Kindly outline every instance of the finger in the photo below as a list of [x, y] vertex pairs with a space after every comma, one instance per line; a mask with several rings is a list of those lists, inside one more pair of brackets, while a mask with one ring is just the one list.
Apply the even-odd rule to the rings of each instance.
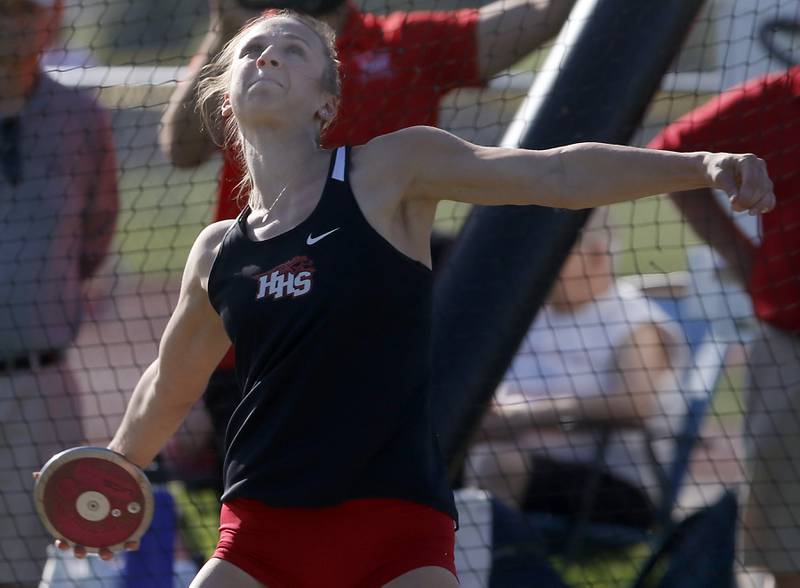
[[765, 191], [762, 197], [756, 205], [751, 208], [751, 214], [763, 214], [768, 212], [774, 209], [775, 203], [775, 198], [774, 194], [770, 191]]
[[774, 186], [767, 170], [766, 164], [763, 160], [759, 160], [765, 197], [762, 203], [761, 213], [768, 212], [774, 208], [776, 204], [776, 198], [774, 192]]
[[729, 198], [730, 205], [733, 211], [738, 212], [744, 212], [748, 210], [748, 207], [743, 204], [743, 200], [738, 195], [734, 195]]
[[37, 472], [32, 472], [32, 476], [34, 480], [38, 480], [40, 476], [40, 472], [36, 471]]
[[757, 201], [748, 209], [751, 215], [763, 214], [773, 209], [776, 203], [776, 199], [773, 190], [773, 184], [767, 173], [765, 163], [761, 160], [757, 160], [757, 170], [759, 191]]
[[758, 199], [750, 205], [748, 212], [751, 216], [760, 214], [762, 210], [766, 207], [766, 201], [767, 197], [766, 193], [762, 191], [758, 196]]
[[739, 186], [738, 186], [734, 176], [734, 172], [729, 168], [720, 171], [715, 181], [716, 187], [724, 191], [728, 196], [734, 210], [741, 211], [739, 195]]
[[765, 176], [757, 158], [752, 155], [746, 155], [738, 161], [738, 174], [740, 178], [738, 198], [740, 205], [745, 209], [752, 210], [756, 204], [762, 198], [765, 187]]

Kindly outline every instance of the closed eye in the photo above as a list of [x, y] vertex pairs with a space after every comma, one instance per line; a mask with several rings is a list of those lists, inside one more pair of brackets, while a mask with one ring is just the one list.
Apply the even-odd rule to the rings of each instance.
[[255, 44], [247, 44], [241, 51], [239, 56], [240, 58], [247, 57], [254, 55], [260, 55], [263, 53], [264, 49], [263, 45]]
[[286, 50], [290, 53], [305, 57], [306, 53], [305, 49], [299, 44], [293, 43], [288, 46]]

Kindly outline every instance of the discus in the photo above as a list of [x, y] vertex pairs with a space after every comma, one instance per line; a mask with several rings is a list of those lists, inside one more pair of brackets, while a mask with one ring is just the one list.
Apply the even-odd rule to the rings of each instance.
[[142, 470], [115, 452], [99, 447], [78, 447], [63, 451], [52, 457], [43, 467], [34, 487], [35, 506], [45, 528], [56, 538], [86, 548], [87, 552], [96, 553], [103, 549], [122, 551], [127, 542], [139, 540], [150, 525], [154, 512], [153, 494], [148, 480]]

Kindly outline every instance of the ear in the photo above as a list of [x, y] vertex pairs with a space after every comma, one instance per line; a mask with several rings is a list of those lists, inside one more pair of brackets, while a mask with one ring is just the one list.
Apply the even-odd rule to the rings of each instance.
[[221, 108], [221, 113], [223, 118], [227, 118], [233, 114], [229, 93], [226, 92], [223, 97]]
[[328, 123], [334, 118], [338, 102], [338, 98], [328, 95], [319, 109], [317, 115], [323, 122]]

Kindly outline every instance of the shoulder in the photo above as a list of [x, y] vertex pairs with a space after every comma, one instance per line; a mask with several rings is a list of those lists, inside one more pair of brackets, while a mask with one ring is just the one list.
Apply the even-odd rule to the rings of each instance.
[[204, 228], [198, 235], [190, 251], [185, 272], [186, 276], [198, 279], [204, 285], [210, 273], [213, 263], [219, 251], [226, 234], [235, 223], [237, 219], [227, 219], [210, 224]]
[[353, 150], [353, 157], [368, 160], [375, 160], [383, 158], [392, 158], [387, 160], [401, 164], [424, 159], [430, 155], [450, 146], [464, 142], [453, 135], [443, 130], [433, 127], [420, 125], [406, 128], [374, 138], [364, 145]]
[[62, 134], [79, 134], [94, 147], [87, 152], [93, 157], [105, 153], [105, 148], [112, 141], [111, 120], [109, 112], [99, 101], [97, 93], [80, 87], [67, 86], [52, 78], [50, 74], [43, 71], [29, 111], [32, 115], [41, 116], [47, 125], [58, 125], [62, 130]]
[[80, 87], [64, 85], [45, 72], [42, 71], [38, 90], [47, 101], [58, 104], [57, 112], [69, 113], [70, 115], [91, 118], [100, 117], [104, 119], [107, 115], [107, 111], [99, 102], [95, 92]]
[[479, 18], [479, 11], [475, 9], [463, 9], [459, 10], [394, 12], [384, 16], [377, 17], [370, 23], [380, 29], [387, 43], [400, 45], [407, 50], [417, 49], [423, 52], [428, 51], [433, 47], [447, 44], [453, 41], [452, 36], [461, 34], [470, 35], [474, 34]]
[[435, 162], [437, 158], [442, 159], [452, 152], [453, 148], [465, 143], [453, 135], [437, 128], [425, 126], [414, 126], [376, 137], [365, 144], [352, 150], [353, 169], [357, 169], [361, 177], [374, 178], [383, 183], [394, 182], [400, 185], [408, 185]]
[[455, 10], [421, 10], [406, 12], [393, 12], [382, 18], [381, 24], [384, 29], [414, 30], [421, 29], [424, 33], [425, 29], [433, 32], [440, 28], [456, 26], [474, 26], [479, 18], [479, 11], [475, 7]]

